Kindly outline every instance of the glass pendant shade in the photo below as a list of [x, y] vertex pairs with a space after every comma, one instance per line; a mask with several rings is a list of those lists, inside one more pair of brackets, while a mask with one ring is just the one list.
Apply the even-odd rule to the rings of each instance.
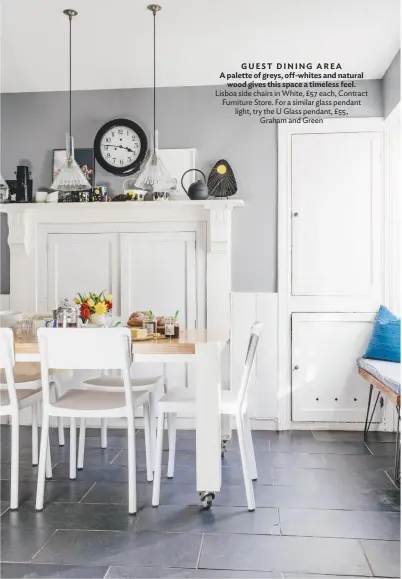
[[136, 187], [157, 193], [166, 193], [176, 189], [176, 180], [171, 177], [160, 157], [158, 151], [158, 132], [156, 129], [156, 34], [155, 21], [156, 13], [161, 10], [161, 6], [155, 4], [151, 4], [146, 8], [153, 13], [153, 36], [154, 44], [153, 49], [154, 59], [153, 82], [153, 136], [154, 140], [153, 147], [153, 151], [139, 175], [136, 181]]
[[91, 190], [91, 186], [80, 167], [75, 160], [74, 155], [74, 142], [73, 137], [67, 134], [66, 137], [66, 161], [53, 181], [51, 188], [56, 191], [65, 192], [79, 192]]
[[154, 151], [149, 158], [136, 181], [136, 187], [154, 192], [168, 192], [176, 188], [176, 181], [171, 177], [159, 156], [158, 149], [155, 147]]

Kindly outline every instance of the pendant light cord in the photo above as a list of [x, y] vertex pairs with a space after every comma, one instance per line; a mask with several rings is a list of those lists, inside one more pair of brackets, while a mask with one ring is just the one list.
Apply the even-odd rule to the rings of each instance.
[[73, 16], [69, 15], [69, 135], [71, 139], [72, 133], [72, 17]]
[[153, 139], [153, 143], [154, 155], [156, 152], [156, 12], [154, 9], [153, 14], [153, 66], [154, 70], [153, 83]]

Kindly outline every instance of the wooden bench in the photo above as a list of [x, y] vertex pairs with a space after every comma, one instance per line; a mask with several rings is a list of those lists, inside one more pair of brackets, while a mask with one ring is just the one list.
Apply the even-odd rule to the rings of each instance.
[[[400, 479], [400, 391], [396, 392], [378, 377], [374, 376], [364, 369], [359, 366], [358, 372], [370, 385], [366, 418], [364, 430], [364, 437], [365, 439], [370, 427], [376, 407], [381, 395], [385, 396], [389, 401], [395, 405], [397, 413], [397, 429], [395, 455], [395, 468], [394, 477], [396, 481]], [[377, 396], [370, 416], [370, 410], [374, 386], [378, 391]]]

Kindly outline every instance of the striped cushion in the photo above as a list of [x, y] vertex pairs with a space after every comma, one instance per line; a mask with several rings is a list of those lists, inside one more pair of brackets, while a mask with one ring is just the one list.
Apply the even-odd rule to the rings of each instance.
[[358, 367], [364, 370], [374, 377], [398, 395], [401, 391], [400, 377], [401, 367], [400, 363], [397, 363], [379, 360], [358, 358], [357, 363]]

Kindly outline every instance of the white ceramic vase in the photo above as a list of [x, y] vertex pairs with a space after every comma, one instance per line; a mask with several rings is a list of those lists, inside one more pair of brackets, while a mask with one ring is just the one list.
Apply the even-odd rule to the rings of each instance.
[[91, 314], [89, 319], [91, 324], [98, 326], [106, 326], [106, 316], [104, 315]]

